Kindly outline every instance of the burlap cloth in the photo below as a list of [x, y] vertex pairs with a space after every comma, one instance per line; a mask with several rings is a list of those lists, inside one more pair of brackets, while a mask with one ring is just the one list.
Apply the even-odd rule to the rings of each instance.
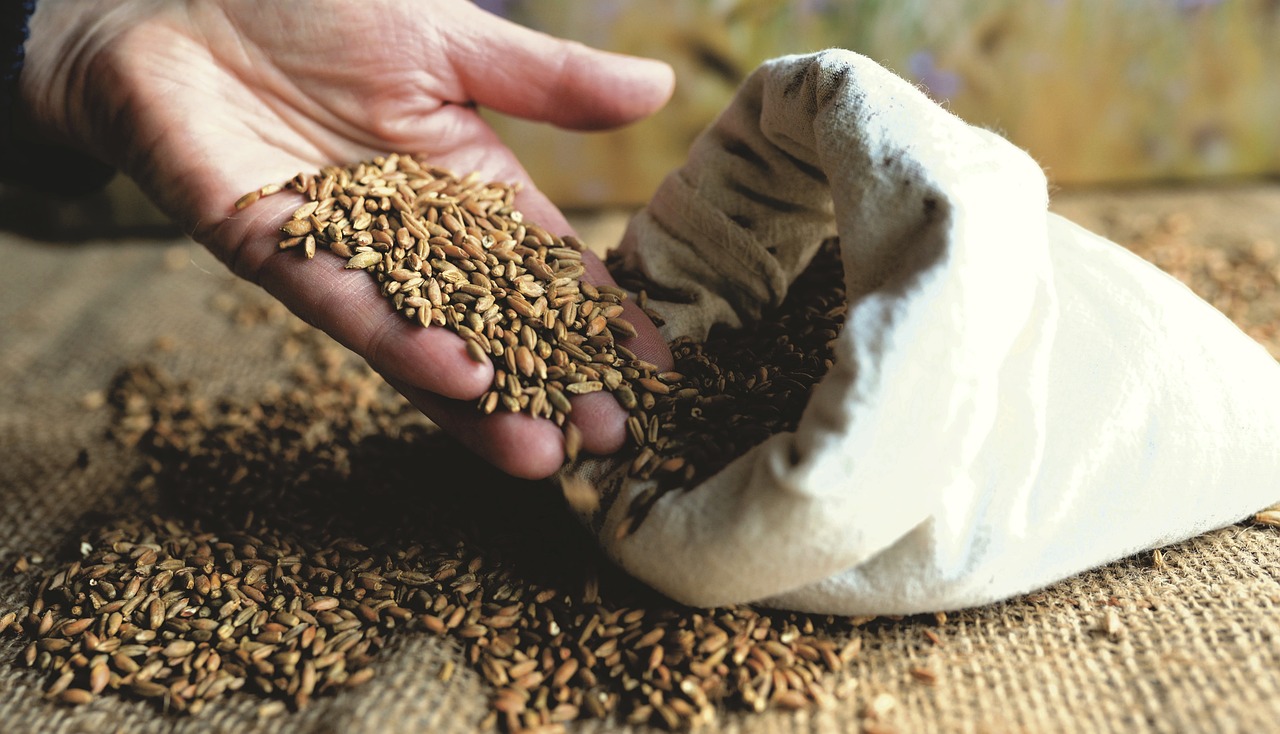
[[[873, 622], [864, 629], [864, 649], [847, 673], [851, 694], [826, 710], [723, 715], [719, 728], [734, 732], [843, 732], [860, 730], [869, 701], [885, 693], [896, 703], [878, 725], [900, 732], [1171, 732], [1280, 730], [1280, 540], [1275, 529], [1243, 523], [1163, 550], [1162, 565], [1145, 553], [1008, 602], [952, 614], [942, 625], [931, 618]], [[183, 240], [49, 243], [7, 233], [0, 238], [0, 563], [6, 570], [20, 552], [55, 559], [74, 543], [95, 510], [114, 505], [130, 490], [126, 478], [137, 457], [103, 438], [109, 415], [82, 407], [84, 393], [102, 388], [120, 366], [146, 359], [213, 394], [244, 394], [278, 368], [277, 329], [269, 323], [245, 327], [217, 308], [220, 302], [261, 302], [254, 288], [233, 280], [209, 255]], [[444, 661], [459, 657], [454, 643], [424, 634], [406, 634], [380, 656], [375, 683], [319, 701], [303, 712], [261, 721], [253, 714], [260, 700], [245, 693], [229, 696], [197, 718], [165, 716], [148, 704], [109, 697], [75, 710], [48, 703], [39, 696], [40, 677], [14, 662], [24, 644], [11, 636], [0, 637], [0, 730], [11, 732], [295, 731], [300, 732], [473, 731], [488, 710], [486, 686], [463, 662], [447, 684], [436, 677]], [[1228, 247], [1246, 247], [1258, 236], [1259, 216], [1280, 220], [1280, 186], [1157, 199], [1135, 220], [1123, 200], [1106, 195], [1069, 203], [1067, 210], [1124, 242], [1124, 227], [1156, 226], [1174, 210], [1212, 210], [1219, 200], [1232, 213], [1201, 240]], [[31, 577], [0, 572], [0, 612], [26, 603]], [[615, 722], [588, 722], [569, 727], [582, 732], [630, 730]], [[1252, 314], [1259, 324], [1274, 324], [1280, 313]], [[574, 521], [567, 512], [551, 514], [569, 532]], [[937, 674], [932, 684], [911, 673], [915, 668]], [[1118, 625], [1107, 631], [1108, 608], [1118, 611]]]

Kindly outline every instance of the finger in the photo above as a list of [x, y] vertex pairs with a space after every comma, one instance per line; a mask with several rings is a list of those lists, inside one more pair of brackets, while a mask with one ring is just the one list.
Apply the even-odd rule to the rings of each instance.
[[627, 412], [610, 393], [598, 392], [571, 398], [572, 408], [567, 419], [579, 428], [582, 438], [581, 449], [587, 453], [602, 456], [613, 454], [624, 447], [627, 437], [626, 424]]
[[675, 86], [673, 69], [661, 61], [601, 51], [576, 42], [550, 36], [491, 15], [473, 5], [465, 12], [476, 15], [460, 24], [471, 37], [453, 48], [459, 49], [453, 67], [460, 80], [466, 97], [502, 113], [574, 129], [598, 129], [615, 127], [646, 117], [661, 108], [669, 99]]
[[231, 251], [235, 253], [230, 266], [239, 275], [259, 284], [296, 314], [367, 360], [373, 368], [408, 385], [452, 398], [475, 399], [487, 389], [492, 379], [492, 368], [489, 362], [477, 363], [468, 357], [462, 338], [443, 328], [426, 328], [399, 315], [364, 271], [345, 270], [339, 258], [324, 251], [309, 261], [294, 249], [280, 251], [277, 228], [302, 201], [300, 196], [282, 193], [261, 201], [225, 221], [216, 235], [240, 242]]
[[501, 412], [485, 416], [477, 410], [473, 402], [450, 400], [401, 382], [389, 377], [388, 382], [406, 397], [412, 404], [480, 457], [508, 474], [525, 479], [542, 479], [556, 472], [563, 465], [564, 448], [562, 431], [549, 420], [534, 418], [526, 414]]

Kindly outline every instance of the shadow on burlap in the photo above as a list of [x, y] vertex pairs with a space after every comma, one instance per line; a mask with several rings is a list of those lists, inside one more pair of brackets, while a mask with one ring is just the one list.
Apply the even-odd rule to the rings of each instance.
[[[1163, 550], [1162, 563], [1143, 553], [1006, 603], [952, 613], [945, 619], [877, 620], [862, 628], [864, 647], [846, 673], [848, 695], [826, 710], [723, 714], [718, 729], [735, 732], [843, 732], [860, 730], [869, 702], [886, 693], [895, 704], [876, 722], [882, 729], [905, 732], [1273, 731], [1280, 714], [1280, 546], [1274, 529], [1242, 523]], [[38, 244], [8, 236], [0, 241], [0, 385], [4, 385], [0, 411], [0, 562], [6, 570], [19, 554], [44, 556], [46, 567], [74, 553], [78, 539], [103, 511], [142, 506], [128, 480], [140, 456], [105, 439], [109, 413], [84, 408], [84, 394], [105, 388], [112, 375], [126, 364], [149, 360], [211, 395], [253, 395], [255, 386], [280, 373], [279, 324], [270, 308], [238, 325], [236, 308], [257, 308], [266, 301], [252, 287], [235, 281], [205, 252], [183, 241], [164, 243], [101, 242], [75, 246]], [[421, 633], [404, 633], [378, 657], [373, 683], [319, 700], [302, 712], [259, 721], [254, 714], [262, 700], [246, 693], [227, 696], [195, 718], [166, 715], [147, 703], [106, 696], [84, 708], [64, 708], [40, 698], [41, 677], [15, 662], [25, 642], [0, 636], [0, 719], [6, 732], [307, 732], [474, 731], [488, 710], [489, 691], [452, 642]], [[26, 604], [33, 575], [0, 574], [0, 612]], [[579, 532], [551, 491], [540, 499], [547, 536]], [[636, 730], [613, 722], [584, 722], [568, 727], [581, 732]], [[437, 677], [444, 662], [457, 659], [458, 671], [446, 684]]]

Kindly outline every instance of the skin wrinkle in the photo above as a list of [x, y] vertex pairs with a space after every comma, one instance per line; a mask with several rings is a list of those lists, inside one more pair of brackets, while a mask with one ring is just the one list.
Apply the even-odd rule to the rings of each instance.
[[[302, 203], [302, 196], [282, 193], [281, 197], [287, 197], [267, 207], [262, 203], [220, 219], [214, 219], [215, 224], [203, 231], [197, 228], [192, 234], [199, 239], [211, 242], [227, 241], [237, 243], [230, 248], [210, 246], [210, 248], [229, 269], [238, 276], [260, 286], [259, 269], [266, 258], [250, 267], [247, 259], [248, 243], [252, 231], [270, 232], [275, 229], [274, 222], [279, 221], [291, 211]], [[223, 235], [224, 230], [237, 228], [242, 231], [228, 236]], [[263, 226], [255, 226], [260, 222]]]
[[[392, 352], [405, 346], [399, 339], [411, 339], [416, 336], [435, 337], [410, 324], [407, 320], [393, 312], [389, 311], [374, 323], [359, 352], [366, 355], [366, 361], [380, 371], [392, 371], [387, 366], [395, 362]], [[437, 387], [437, 391], [448, 397], [467, 399], [479, 398], [488, 386], [490, 380], [478, 383], [472, 390], [463, 390], [456, 385], [446, 393], [443, 385]], [[408, 329], [416, 329], [409, 333]], [[424, 387], [419, 384], [414, 387]]]
[[[37, 13], [32, 19], [32, 27], [39, 25], [46, 28], [51, 25], [57, 29], [59, 38], [71, 38], [71, 48], [63, 48], [57, 62], [49, 66], [51, 70], [43, 80], [39, 74], [31, 75], [29, 69], [40, 69], [39, 57], [42, 47], [28, 48], [27, 59], [20, 81], [23, 97], [35, 100], [22, 106], [24, 114], [43, 112], [58, 109], [52, 90], [62, 89], [62, 109], [83, 111], [76, 100], [84, 98], [88, 79], [96, 68], [85, 60], [94, 57], [107, 45], [113, 34], [95, 44], [92, 42], [99, 37], [99, 29], [107, 26], [112, 18], [110, 12], [95, 17], [84, 32], [76, 33], [71, 23], [57, 23], [67, 19], [57, 14], [66, 4], [47, 0], [39, 4]], [[83, 114], [59, 117], [36, 114], [33, 118], [36, 128], [43, 132], [52, 130], [63, 143], [84, 149], [83, 140], [87, 139], [85, 129], [76, 129], [75, 121], [94, 123]]]
[[[373, 106], [352, 105], [352, 109], [343, 110], [345, 100], [342, 96], [319, 96], [320, 104], [310, 106], [325, 113], [324, 131], [364, 147], [371, 153], [385, 149], [388, 142], [396, 143], [417, 135], [404, 133], [415, 124], [414, 117], [428, 118], [449, 102], [445, 94], [433, 89], [431, 83], [413, 83], [398, 79], [398, 75], [378, 75], [376, 85], [392, 92], [386, 99]], [[317, 95], [307, 93], [302, 85], [287, 74], [275, 74], [268, 77], [258, 74], [266, 82], [263, 86], [277, 95], [306, 118], [307, 100], [317, 100]], [[344, 75], [342, 68], [329, 71], [329, 86], [344, 88], [358, 88], [371, 83], [363, 68], [357, 68]], [[350, 157], [350, 151], [324, 150], [323, 156], [309, 161], [317, 166], [331, 161], [342, 160], [344, 155]], [[240, 73], [250, 70], [277, 69], [266, 53], [259, 53], [257, 63], [247, 63]], [[402, 68], [414, 82], [427, 78], [422, 69], [407, 66]], [[379, 47], [385, 48], [399, 48], [393, 37]], [[358, 59], [357, 67], [373, 62], [378, 59]], [[442, 101], [426, 105], [422, 102], [438, 96]], [[334, 83], [349, 76], [348, 84]], [[400, 32], [396, 27], [388, 32]]]
[[[240, 64], [219, 54], [209, 54], [207, 59], [230, 79], [241, 77], [259, 80], [263, 91], [257, 93], [255, 87], [249, 87], [258, 102], [295, 135], [291, 136], [277, 134], [269, 137], [266, 133], [279, 130], [273, 126], [251, 126], [251, 131], [267, 144], [284, 150], [301, 141], [324, 139], [315, 135], [316, 132], [329, 132], [341, 138], [351, 139], [353, 132], [359, 129], [357, 125], [348, 123], [345, 130], [335, 125], [319, 123], [309, 130], [306, 124], [309, 117], [304, 108], [307, 96], [287, 74], [266, 74], [267, 71], [279, 71], [268, 54], [254, 46], [258, 53], [252, 53], [245, 34], [220, 7], [218, 15], [236, 32], [225, 34], [242, 51]], [[293, 150], [289, 152], [300, 160], [312, 165], [322, 165], [325, 160], [336, 160], [339, 152], [336, 148], [325, 149], [313, 143], [310, 151]], [[202, 23], [193, 23], [194, 29], [206, 38], [206, 47], [210, 48], [226, 39], [213, 37], [208, 26]]]
[[[189, 231], [195, 224], [180, 215], [183, 209], [197, 211], [197, 219], [212, 219], [225, 212], [217, 211], [202, 211], [198, 203], [186, 208], [168, 192], [185, 192], [184, 186], [175, 185], [174, 178], [192, 170], [217, 171], [219, 167], [211, 164], [212, 150], [205, 146], [187, 143], [189, 138], [199, 137], [200, 128], [183, 126], [181, 119], [150, 118], [137, 114], [135, 110], [150, 104], [150, 100], [170, 98], [169, 92], [180, 92], [190, 80], [170, 80], [159, 74], [147, 75], [148, 69], [131, 69], [132, 57], [126, 51], [111, 54], [103, 67], [107, 73], [127, 79], [141, 75], [152, 86], [124, 87], [127, 94], [121, 104], [115, 105], [107, 129], [116, 130], [126, 143], [120, 147], [127, 153], [116, 161], [120, 168], [132, 177], [141, 181], [156, 181], [159, 185], [145, 186], [166, 212], [170, 213]], [[213, 202], [231, 182], [216, 182], [192, 176], [185, 186], [196, 190], [186, 192], [187, 198]], [[180, 168], [166, 172], [164, 156], [154, 156], [153, 151], [186, 151], [178, 160], [184, 161]], [[128, 125], [125, 120], [146, 119], [146, 125]], [[122, 66], [114, 68], [112, 60]]]
[[[226, 72], [229, 79], [242, 78], [259, 81], [262, 91], [253, 96], [300, 140], [327, 140], [348, 141], [363, 149], [353, 155], [351, 148], [336, 143], [328, 146], [317, 145], [305, 153], [299, 150], [290, 151], [306, 165], [318, 167], [330, 162], [372, 155], [387, 149], [387, 142], [398, 143], [398, 136], [378, 134], [392, 131], [393, 126], [384, 129], [379, 121], [400, 116], [388, 116], [377, 110], [358, 108], [352, 112], [345, 112], [331, 104], [314, 104], [317, 95], [310, 94], [290, 75], [279, 72], [269, 53], [249, 41], [256, 30], [242, 28], [221, 8], [217, 8], [218, 15], [233, 32], [214, 36], [209, 24], [201, 22], [191, 24], [207, 41], [209, 47], [219, 47], [229, 40], [241, 49], [240, 60], [215, 54], [208, 59]], [[266, 137], [262, 133], [276, 128], [263, 126], [252, 129], [263, 141], [277, 148], [288, 149], [287, 136]], [[428, 115], [444, 105], [437, 104], [424, 109], [422, 114]], [[352, 85], [359, 86], [362, 78], [353, 75]], [[424, 95], [433, 94], [424, 84], [420, 91]], [[322, 119], [316, 120], [314, 112], [324, 112]], [[308, 121], [317, 122], [314, 126], [307, 126]], [[331, 74], [339, 79], [343, 75]]]
[[[143, 127], [137, 122], [146, 118], [137, 114], [136, 110], [151, 103], [152, 98], [166, 98], [169, 92], [182, 89], [189, 80], [172, 80], [165, 78], [162, 70], [140, 64], [131, 50], [136, 44], [148, 42], [146, 34], [139, 40], [139, 30], [118, 31], [119, 49], [104, 44], [104, 57], [98, 63], [90, 64], [90, 69], [99, 69], [106, 79], [88, 87], [95, 90], [103, 119], [99, 124], [114, 134], [125, 154], [123, 158], [117, 156], [115, 162], [127, 175], [146, 181], [148, 170], [138, 162], [138, 158], [145, 158], [175, 131], [179, 122], [172, 119], [156, 130], [157, 121], [152, 119]], [[153, 88], [130, 84], [130, 80], [140, 78], [158, 86]], [[178, 28], [171, 28], [172, 34], [189, 42], [193, 40], [181, 33]], [[110, 161], [112, 151], [104, 150], [95, 152]], [[108, 98], [108, 94], [122, 94], [114, 104]], [[173, 39], [166, 39], [165, 49], [173, 49]], [[163, 162], [156, 160], [154, 166], [159, 167]]]
[[[448, 105], [471, 107], [475, 106], [461, 82], [463, 77], [450, 54], [441, 52], [442, 43], [434, 30], [410, 33], [405, 37], [405, 29], [395, 25], [385, 31], [391, 36], [387, 45], [398, 48], [413, 48], [417, 50], [411, 58], [416, 63], [400, 67], [397, 72], [408, 75], [403, 79], [397, 76], [380, 78], [386, 88], [392, 92], [387, 99], [404, 101], [403, 110], [396, 110], [397, 105], [388, 104], [393, 113], [377, 117], [406, 122], [418, 116], [429, 115]], [[442, 84], [440, 78], [426, 72], [443, 65], [448, 67], [451, 84]], [[433, 99], [438, 101], [424, 108], [422, 102]]]
[[[557, 89], [567, 88], [566, 80], [570, 78], [572, 73], [569, 66], [571, 57], [576, 61], [581, 52], [577, 46], [570, 45], [558, 60], [558, 65], [553, 75], [555, 82], [551, 87]], [[548, 96], [543, 103], [543, 108], [538, 111], [538, 117], [553, 118], [557, 116], [556, 108], [561, 105], [561, 101], [554, 96]]]
[[[342, 344], [363, 357], [380, 374], [390, 373], [401, 381], [417, 388], [435, 390], [450, 398], [473, 399], [479, 397], [493, 380], [490, 366], [472, 363], [464, 355], [460, 338], [445, 330], [422, 330], [389, 308], [384, 298], [368, 290], [365, 274], [337, 269], [342, 261], [331, 253], [321, 252], [316, 255], [334, 262], [297, 262], [297, 252], [277, 251], [265, 259], [260, 270], [260, 285], [273, 294], [284, 292], [294, 293], [292, 309], [298, 316], [311, 325], [333, 333], [320, 316], [325, 313], [366, 314], [368, 318], [360, 319], [355, 334], [342, 330], [336, 335]], [[429, 352], [435, 352], [433, 366], [437, 368], [444, 362], [452, 363], [457, 369], [442, 371], [433, 368], [425, 384], [405, 374], [405, 367], [413, 368], [418, 362], [405, 363], [405, 353], [424, 347]], [[315, 287], [297, 291], [279, 286], [287, 283], [298, 267], [315, 267], [320, 269], [307, 277], [314, 279]], [[430, 340], [434, 345], [424, 345], [423, 340]], [[441, 341], [456, 343], [446, 347]]]

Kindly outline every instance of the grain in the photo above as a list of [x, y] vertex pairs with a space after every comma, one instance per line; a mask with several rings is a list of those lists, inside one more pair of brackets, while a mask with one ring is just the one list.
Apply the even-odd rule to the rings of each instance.
[[936, 672], [931, 669], [924, 667], [913, 667], [908, 670], [912, 678], [921, 683], [931, 686], [936, 685], [938, 681], [938, 676]]
[[94, 694], [87, 690], [73, 688], [69, 688], [59, 693], [56, 697], [59, 703], [74, 705], [82, 705], [90, 703], [94, 700]]
[[[615, 340], [636, 337], [636, 326], [620, 316], [627, 291], [608, 284], [593, 287], [581, 281], [583, 244], [574, 237], [559, 237], [526, 220], [513, 204], [520, 186], [483, 181], [478, 172], [462, 176], [403, 154], [391, 154], [345, 167], [329, 166], [314, 174], [301, 173], [281, 186], [309, 198], [280, 228], [282, 250], [302, 245], [307, 258], [324, 248], [347, 258], [345, 268], [368, 271], [379, 290], [405, 318], [425, 328], [437, 323], [465, 338], [467, 357], [477, 362], [492, 361], [495, 368], [492, 389], [477, 402], [479, 412], [523, 412], [564, 425], [573, 405], [565, 396], [627, 389], [626, 408], [636, 409], [635, 393], [643, 389], [616, 370], [626, 367], [647, 381], [655, 367], [628, 357]], [[267, 194], [265, 187], [240, 199], [237, 209]], [[566, 461], [576, 461], [579, 443], [566, 440]], [[612, 369], [609, 382], [581, 377]], [[659, 433], [657, 425], [639, 440], [653, 442]], [[648, 383], [667, 393], [668, 387], [652, 379]]]
[[[493, 721], [508, 731], [552, 730], [576, 718], [608, 718], [675, 729], [711, 722], [725, 709], [801, 708], [831, 700], [831, 678], [859, 653], [859, 619], [768, 613], [744, 606], [701, 610], [675, 606], [612, 569], [582, 534], [546, 532], [557, 522], [526, 488], [497, 498], [484, 490], [515, 482], [465, 459], [379, 378], [309, 331], [292, 331], [287, 344], [296, 367], [287, 387], [273, 386], [256, 399], [208, 401], [151, 366], [125, 369], [106, 392], [116, 442], [146, 455], [138, 493], [165, 493], [150, 512], [127, 511], [84, 537], [81, 558], [41, 572], [27, 611], [4, 624], [32, 638], [22, 660], [49, 675], [48, 689], [71, 704], [105, 694], [151, 699], [169, 711], [194, 713], [236, 689], [270, 699], [258, 711], [266, 717], [366, 683], [375, 676], [375, 660], [396, 634], [448, 635], [462, 644], [462, 657], [492, 686]], [[447, 328], [463, 337], [468, 356], [494, 365], [494, 383], [477, 404], [479, 411], [522, 411], [564, 426], [566, 458], [576, 460], [583, 438], [570, 421], [571, 396], [608, 391], [628, 410], [629, 471], [658, 485], [630, 509], [622, 532], [639, 527], [653, 501], [666, 492], [694, 486], [770, 435], [795, 427], [813, 385], [826, 373], [845, 309], [834, 243], [826, 244], [783, 304], [740, 332], [716, 329], [705, 343], [675, 342], [676, 369], [662, 373], [617, 342], [635, 335], [635, 326], [621, 316], [627, 289], [582, 281], [582, 244], [527, 222], [513, 206], [516, 189], [431, 168], [407, 156], [394, 155], [294, 178], [287, 186], [309, 198], [281, 227], [281, 244], [307, 254], [328, 249], [371, 280], [410, 323]], [[584, 515], [596, 512], [602, 499], [594, 486], [569, 482], [564, 500]], [[680, 297], [615, 268], [643, 304]], [[248, 325], [271, 323], [270, 313], [232, 307], [227, 311]], [[421, 497], [423, 466], [439, 492]], [[265, 187], [242, 199], [245, 207], [274, 188]], [[447, 681], [457, 663], [448, 659], [439, 673]]]
[[[636, 447], [631, 455], [630, 475], [657, 482], [657, 491], [640, 495], [630, 508], [632, 531], [639, 526], [654, 503], [669, 491], [696, 486], [733, 460], [774, 434], [795, 430], [816, 384], [824, 377], [834, 361], [834, 344], [840, 333], [847, 308], [837, 241], [829, 240], [820, 247], [808, 267], [798, 276], [780, 305], [763, 311], [758, 318], [738, 329], [714, 326], [704, 343], [681, 337], [673, 342], [674, 370], [636, 378], [630, 385], [639, 395], [620, 395], [620, 402], [638, 402], [627, 427]], [[648, 303], [653, 290], [666, 300], [681, 300], [681, 294], [665, 291], [634, 272], [628, 272], [617, 257], [608, 262], [619, 282], [638, 291]], [[651, 417], [646, 425], [637, 418], [646, 413]], [[643, 400], [653, 401], [645, 411]]]
[[1119, 611], [1117, 607], [1108, 605], [1105, 610], [1104, 619], [1102, 626], [1102, 630], [1110, 639], [1117, 639], [1123, 634], [1123, 627]]
[[243, 195], [234, 203], [234, 207], [237, 211], [243, 209], [259, 200], [261, 196], [260, 192], [258, 190], [254, 190]]
[[[30, 604], [9, 625], [34, 641], [23, 659], [72, 702], [116, 695], [147, 700], [174, 714], [207, 711], [232, 691], [263, 697], [262, 716], [300, 709], [373, 680], [387, 646], [399, 635], [441, 635], [457, 641], [462, 651], [441, 661], [440, 678], [455, 676], [450, 666], [470, 665], [489, 686], [495, 724], [505, 731], [531, 731], [586, 717], [630, 720], [667, 729], [715, 722], [723, 711], [811, 706], [827, 700], [835, 677], [858, 652], [860, 620], [761, 611], [743, 606], [696, 610], [673, 604], [616, 571], [548, 495], [465, 456], [366, 366], [311, 330], [293, 330], [298, 349], [288, 383], [262, 386], [258, 397], [211, 400], [150, 365], [122, 370], [106, 392], [114, 441], [144, 457], [136, 495], [151, 499], [88, 531], [77, 557], [48, 565], [35, 575]], [[575, 489], [587, 505], [600, 499], [590, 485]], [[424, 486], [421, 468], [430, 466], [432, 481]]]

